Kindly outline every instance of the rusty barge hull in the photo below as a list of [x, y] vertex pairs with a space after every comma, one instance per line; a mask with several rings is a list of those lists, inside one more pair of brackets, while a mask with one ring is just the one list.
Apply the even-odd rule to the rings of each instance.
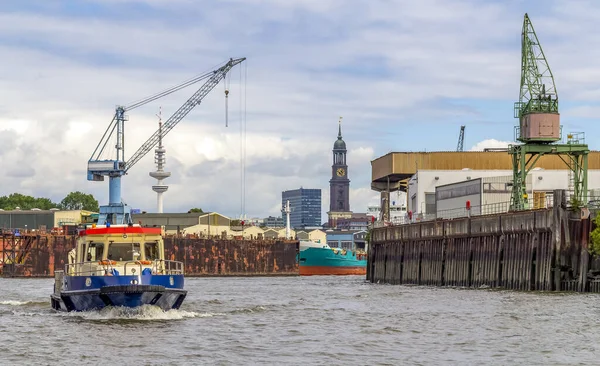
[[[192, 277], [213, 276], [282, 276], [299, 274], [297, 259], [298, 242], [281, 240], [233, 240], [192, 238], [173, 236], [166, 236], [164, 240], [165, 244], [165, 259], [176, 260], [184, 263], [186, 276]], [[16, 236], [11, 233], [3, 233], [0, 245], [0, 271], [3, 277], [53, 277], [55, 269], [63, 269], [67, 259], [67, 254], [75, 245], [76, 236], [56, 235], [52, 234], [38, 235], [26, 233]]]

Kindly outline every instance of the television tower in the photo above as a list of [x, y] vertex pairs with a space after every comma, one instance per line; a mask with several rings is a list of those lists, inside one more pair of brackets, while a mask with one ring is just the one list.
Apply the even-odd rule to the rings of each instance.
[[148, 174], [157, 180], [157, 184], [152, 186], [153, 191], [157, 192], [157, 213], [163, 213], [163, 193], [168, 190], [168, 186], [161, 183], [165, 179], [172, 175], [170, 172], [165, 172], [163, 168], [166, 161], [165, 156], [166, 151], [162, 144], [162, 138], [163, 134], [162, 127], [161, 107], [159, 107], [159, 113], [156, 115], [159, 119], [159, 135], [158, 146], [155, 150], [155, 162], [157, 166], [157, 170]]

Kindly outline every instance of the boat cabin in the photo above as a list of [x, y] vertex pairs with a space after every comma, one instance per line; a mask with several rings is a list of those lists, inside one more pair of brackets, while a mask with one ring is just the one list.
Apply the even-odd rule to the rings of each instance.
[[137, 275], [147, 273], [160, 273], [164, 263], [164, 246], [161, 228], [144, 228], [139, 225], [94, 225], [80, 230], [75, 250], [69, 253], [69, 269], [67, 273], [71, 275]]

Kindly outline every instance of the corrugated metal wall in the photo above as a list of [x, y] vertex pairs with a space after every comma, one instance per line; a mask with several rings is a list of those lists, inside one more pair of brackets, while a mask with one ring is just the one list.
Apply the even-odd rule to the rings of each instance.
[[46, 226], [46, 229], [50, 229], [54, 227], [54, 214], [46, 212], [34, 213], [31, 211], [26, 211], [28, 212], [18, 213], [0, 212], [0, 228], [9, 229], [19, 228], [20, 229], [39, 229], [43, 226]]
[[[255, 240], [249, 241], [206, 239], [189, 238], [170, 236], [165, 239], [166, 259], [184, 261], [186, 276], [235, 275], [298, 275], [297, 253], [298, 247], [296, 241]], [[12, 234], [3, 234], [0, 246], [0, 259], [5, 264], [0, 267], [4, 277], [17, 276], [51, 277], [55, 269], [63, 268], [67, 260], [67, 253], [74, 247], [75, 237], [71, 236], [43, 235], [23, 235], [15, 238]]]
[[[473, 151], [471, 152], [393, 152], [377, 158], [371, 162], [372, 170], [372, 181], [378, 180], [385, 181], [385, 177], [390, 176], [392, 182], [396, 181], [393, 176], [413, 175], [418, 170], [459, 170], [467, 167], [476, 170], [496, 169], [505, 170], [512, 170], [512, 162], [511, 155], [506, 152], [491, 152]], [[565, 162], [557, 155], [545, 155], [540, 158], [535, 166], [547, 169], [567, 169]], [[600, 151], [590, 151], [588, 158], [588, 169], [600, 169]]]
[[172, 236], [165, 239], [165, 249], [167, 259], [175, 260], [184, 262], [185, 272], [191, 276], [214, 275], [270, 275], [298, 274], [298, 265], [296, 260], [297, 242], [293, 241], [250, 240], [225, 240], [186, 238]]

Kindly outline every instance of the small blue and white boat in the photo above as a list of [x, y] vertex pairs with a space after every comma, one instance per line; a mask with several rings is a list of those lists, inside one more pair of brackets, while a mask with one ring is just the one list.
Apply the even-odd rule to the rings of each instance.
[[82, 311], [100, 309], [108, 306], [137, 307], [144, 305], [156, 305], [164, 310], [179, 309], [188, 292], [184, 289], [184, 266], [182, 262], [165, 259], [164, 246], [161, 229], [141, 227], [140, 225], [112, 225], [93, 225], [79, 231], [76, 247], [69, 254], [68, 263], [63, 270], [55, 270], [54, 292], [51, 296], [52, 309], [64, 311]]

